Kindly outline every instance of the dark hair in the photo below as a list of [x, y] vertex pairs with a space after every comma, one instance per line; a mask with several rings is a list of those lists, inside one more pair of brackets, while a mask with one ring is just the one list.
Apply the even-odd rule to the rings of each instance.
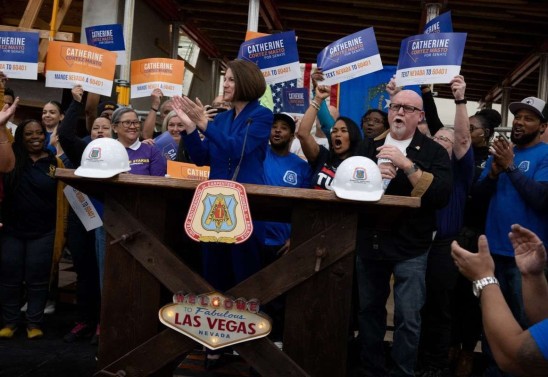
[[51, 104], [57, 107], [60, 114], [64, 114], [64, 110], [62, 109], [62, 105], [58, 101], [52, 100], [50, 101], [48, 101], [44, 106], [48, 104]]
[[13, 171], [8, 174], [7, 182], [14, 191], [19, 184], [22, 171], [29, 165], [29, 154], [24, 144], [23, 137], [26, 126], [32, 123], [37, 123], [41, 128], [45, 136], [46, 133], [46, 128], [41, 122], [35, 119], [27, 119], [19, 124], [15, 132], [14, 139], [12, 146], [15, 158], [15, 166]]
[[227, 63], [228, 69], [231, 69], [235, 83], [235, 88], [232, 102], [239, 101], [252, 101], [258, 99], [265, 93], [266, 87], [266, 83], [263, 74], [256, 64], [245, 60], [236, 59]]
[[487, 142], [493, 138], [494, 134], [494, 129], [500, 125], [502, 120], [500, 113], [498, 111], [491, 109], [482, 109], [472, 116], [477, 118], [481, 124], [484, 129], [489, 131], [486, 138]]
[[381, 115], [381, 116], [383, 120], [383, 125], [385, 129], [388, 129], [389, 127], [388, 118], [388, 114], [385, 112], [379, 109], [369, 109], [362, 117], [362, 123], [364, 119], [365, 118], [372, 113], [375, 112]]
[[[336, 119], [335, 124], [339, 121], [344, 122], [347, 128], [349, 135], [350, 144], [349, 148], [350, 156], [354, 156], [358, 146], [362, 140], [362, 135], [358, 126], [353, 120], [349, 118], [344, 116], [340, 116], [340, 117]], [[329, 134], [328, 136], [329, 147], [330, 155], [329, 160], [332, 161], [336, 156], [333, 150], [331, 143], [331, 138]]]
[[13, 90], [10, 88], [6, 87], [4, 90], [4, 96], [10, 96], [14, 98], [15, 100], [15, 95]]

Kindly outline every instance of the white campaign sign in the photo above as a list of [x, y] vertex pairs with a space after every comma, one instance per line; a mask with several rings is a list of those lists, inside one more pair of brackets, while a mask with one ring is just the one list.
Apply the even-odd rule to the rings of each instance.
[[70, 186], [65, 186], [64, 193], [70, 205], [88, 232], [89, 231], [101, 227], [103, 223], [96, 209], [87, 195], [77, 190]]

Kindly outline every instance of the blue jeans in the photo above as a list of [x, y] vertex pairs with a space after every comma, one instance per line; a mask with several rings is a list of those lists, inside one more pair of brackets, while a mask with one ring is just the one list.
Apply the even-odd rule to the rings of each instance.
[[421, 319], [420, 312], [425, 300], [425, 280], [428, 252], [411, 259], [400, 261], [387, 261], [366, 259], [358, 253], [356, 267], [360, 303], [359, 318], [360, 338], [362, 347], [361, 352], [361, 358], [367, 376], [380, 377], [387, 375], [386, 360], [384, 353], [384, 338], [386, 331], [386, 303], [390, 293], [390, 277], [394, 274], [394, 339], [391, 354], [394, 366], [390, 372], [390, 376], [405, 376], [414, 377], [414, 373], [418, 350], [421, 326]]
[[[521, 274], [518, 269], [514, 257], [510, 257], [492, 254], [495, 264], [495, 277], [498, 279], [502, 293], [514, 317], [523, 329], [527, 329], [529, 325], [525, 314], [525, 310], [523, 302], [522, 289]], [[499, 377], [503, 376], [508, 377], [512, 375], [501, 371], [497, 366], [485, 336], [482, 343], [482, 350], [487, 360], [487, 365], [484, 376], [489, 377]]]
[[37, 326], [41, 324], [48, 295], [54, 243], [54, 230], [36, 239], [23, 239], [14, 237], [8, 234], [2, 236], [0, 255], [0, 304], [2, 308], [2, 314], [5, 325], [17, 325], [20, 319], [20, 299], [24, 282], [26, 282], [28, 304], [26, 314], [28, 324]]

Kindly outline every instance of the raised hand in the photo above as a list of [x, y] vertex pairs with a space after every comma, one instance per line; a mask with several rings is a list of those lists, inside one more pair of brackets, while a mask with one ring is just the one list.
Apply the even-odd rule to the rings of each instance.
[[526, 228], [522, 227], [517, 224], [513, 224], [509, 236], [510, 240], [514, 249], [516, 263], [522, 275], [540, 275], [544, 273], [544, 269], [546, 265], [546, 251], [543, 243], [536, 234]]
[[80, 103], [82, 100], [82, 96], [83, 98], [84, 91], [81, 85], [76, 85], [72, 88], [71, 92], [72, 96], [75, 101]]
[[460, 272], [467, 278], [472, 281], [481, 279], [490, 276], [494, 276], [495, 265], [492, 257], [490, 253], [487, 239], [484, 235], [480, 235], [478, 242], [478, 253], [472, 253], [464, 249], [455, 241], [452, 242], [451, 247], [452, 251], [451, 254], [456, 265]]

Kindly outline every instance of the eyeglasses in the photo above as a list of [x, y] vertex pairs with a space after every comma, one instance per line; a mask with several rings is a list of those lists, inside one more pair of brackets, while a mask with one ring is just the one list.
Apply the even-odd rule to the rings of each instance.
[[410, 105], [396, 104], [392, 103], [389, 105], [389, 109], [394, 112], [399, 112], [399, 110], [403, 108], [404, 113], [408, 114], [412, 113], [416, 111], [422, 111], [422, 109]]
[[483, 130], [483, 127], [479, 126], [476, 126], [471, 124], [470, 127], [470, 132], [472, 132], [476, 130]]
[[362, 118], [362, 123], [367, 123], [382, 124], [384, 123], [382, 119], [366, 117]]
[[135, 120], [132, 121], [128, 120], [124, 120], [126, 121], [120, 121], [115, 123], [118, 124], [122, 124], [123, 127], [127, 129], [131, 127], [132, 126], [138, 128], [141, 126], [141, 121]]
[[454, 144], [454, 142], [448, 138], [444, 136], [432, 136], [432, 140], [438, 140], [446, 142], [452, 144]]

